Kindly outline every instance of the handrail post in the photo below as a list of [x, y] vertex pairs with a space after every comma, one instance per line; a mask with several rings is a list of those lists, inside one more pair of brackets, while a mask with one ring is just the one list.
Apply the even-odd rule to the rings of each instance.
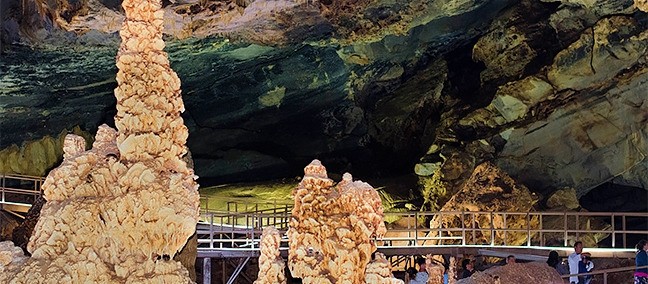
[[418, 246], [418, 211], [415, 211], [415, 227], [414, 234], [415, 232], [414, 241], [414, 245], [415, 247]]
[[507, 244], [507, 234], [508, 230], [507, 217], [507, 212], [503, 212], [503, 230], [504, 228], [503, 235], [503, 243], [505, 247]]
[[461, 212], [461, 224], [462, 242], [462, 246], [465, 246], [466, 244], [466, 239], [465, 222], [465, 217], [463, 209]]
[[[439, 241], [438, 239], [437, 244], [442, 244], [442, 241], [441, 236], [442, 238], [441, 226], [439, 225], [437, 225], [438, 231], [437, 237], [439, 237]], [[438, 214], [438, 220], [442, 221], [443, 220], [442, 215], [443, 215], [442, 211], [439, 211], [434, 214], [436, 215], [432, 217], [432, 220], [434, 220], [437, 215], [435, 214]]]
[[473, 244], [476, 244], [476, 233], [475, 222], [476, 217], [474, 212], [470, 212], [471, 214], [471, 220], [472, 236], [472, 240]]
[[531, 212], [527, 212], [526, 214], [527, 228], [527, 246], [530, 247], [531, 245], [531, 232], [530, 228], [531, 216]]
[[3, 203], [6, 202], [5, 197], [5, 189], [6, 185], [5, 178], [5, 174], [2, 174], [2, 201]]
[[254, 249], [254, 247], [255, 237], [254, 239], [256, 227], [254, 219], [256, 214], [255, 212], [252, 216], [252, 224], [253, 222], [251, 229], [252, 227], [251, 240], [251, 248]]
[[214, 248], [213, 244], [214, 240], [213, 239], [214, 231], [213, 229], [214, 217], [213, 213], [207, 213], [210, 214], [210, 249], [212, 249]]
[[616, 248], [616, 239], [615, 222], [615, 215], [616, 214], [612, 213], [611, 218], [612, 219], [611, 221], [612, 239], [612, 248]]
[[493, 246], [494, 246], [495, 238], [494, 221], [494, 214], [491, 210], [490, 214], [490, 218], [491, 236], [490, 245]]
[[540, 246], [545, 246], [544, 237], [543, 220], [543, 216], [541, 212], [539, 215], [538, 213], [539, 219], [539, 231], [538, 231], [540, 235]]
[[606, 284], [607, 284], [607, 272], [604, 272], [603, 283]]
[[564, 246], [566, 247], [570, 246], [568, 244], [568, 231], [567, 233], [568, 227], [567, 212], [565, 211], [563, 212], [564, 220]]
[[628, 247], [627, 243], [626, 234], [626, 216], [624, 213], [622, 216], [622, 221], [623, 239], [623, 247], [626, 248]]

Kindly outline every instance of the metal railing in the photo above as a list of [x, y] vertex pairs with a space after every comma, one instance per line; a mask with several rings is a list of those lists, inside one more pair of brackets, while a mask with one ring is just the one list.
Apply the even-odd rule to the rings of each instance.
[[[499, 247], [503, 248], [568, 247], [567, 239], [571, 237], [576, 238], [594, 234], [610, 236], [612, 240], [608, 248], [620, 250], [625, 246], [620, 246], [615, 239], [620, 238], [625, 242], [628, 235], [648, 236], [648, 228], [641, 230], [627, 230], [625, 225], [617, 226], [611, 224], [600, 229], [582, 228], [580, 224], [571, 222], [570, 218], [576, 220], [592, 216], [600, 219], [621, 220], [625, 222], [631, 219], [638, 219], [648, 225], [648, 212], [484, 212], [464, 211], [462, 212], [410, 212], [384, 213], [388, 216], [403, 220], [400, 224], [406, 224], [401, 228], [390, 228], [384, 237], [376, 241], [379, 248], [400, 247]], [[290, 216], [289, 206], [273, 211], [265, 209], [256, 212], [228, 213], [209, 212], [202, 215], [206, 222], [199, 231], [199, 249], [231, 249], [256, 250], [264, 226], [274, 226], [285, 233]], [[462, 221], [451, 227], [429, 227], [427, 220], [442, 220], [444, 216], [450, 216]], [[552, 220], [552, 224], [563, 224], [563, 227], [546, 228], [545, 221], [556, 216], [564, 219]], [[546, 243], [547, 235], [560, 236], [560, 242]], [[485, 220], [491, 220], [485, 224], [477, 221]]]
[[560, 276], [564, 279], [574, 276], [590, 276], [603, 274], [603, 283], [606, 284], [608, 283], [608, 275], [612, 273], [616, 273], [630, 271], [634, 271], [635, 269], [639, 269], [648, 268], [648, 264], [647, 266], [639, 266], [641, 267], [632, 266], [616, 268], [605, 269], [601, 270], [596, 270], [586, 273], [574, 274], [564, 275]]
[[262, 212], [230, 213], [209, 212], [201, 214], [201, 219], [208, 222], [199, 222], [197, 227], [198, 245], [198, 249], [236, 249], [253, 250], [258, 249], [258, 245], [264, 227], [269, 226], [274, 226], [284, 233], [287, 231], [290, 218], [290, 212]]
[[[201, 212], [205, 213], [210, 212], [244, 213], [264, 211], [270, 212], [282, 209], [286, 211], [292, 208], [292, 203], [290, 202], [278, 200], [260, 201], [256, 201], [252, 202], [248, 199], [244, 198], [229, 197], [225, 198], [219, 197], [200, 197], [200, 204]], [[210, 205], [210, 200], [216, 199], [220, 202], [225, 202], [225, 206], [216, 206]]]
[[0, 174], [0, 203], [6, 204], [25, 205], [31, 205], [37, 198], [43, 194], [42, 189], [42, 185], [44, 181], [44, 178], [40, 177], [24, 175], [12, 175]]
[[[461, 245], [474, 245], [507, 246], [556, 246], [561, 245], [567, 247], [571, 245], [570, 240], [579, 240], [584, 237], [589, 237], [601, 240], [610, 236], [611, 248], [628, 248], [634, 245], [627, 242], [627, 235], [648, 235], [648, 227], [638, 230], [629, 230], [626, 225], [631, 220], [648, 226], [648, 212], [496, 212], [474, 211], [461, 211], [447, 212], [414, 212], [414, 220], [422, 219], [430, 220], [430, 229], [425, 229], [426, 236], [433, 234], [438, 238], [445, 237], [451, 239], [460, 235]], [[520, 244], [520, 240], [525, 242]]]

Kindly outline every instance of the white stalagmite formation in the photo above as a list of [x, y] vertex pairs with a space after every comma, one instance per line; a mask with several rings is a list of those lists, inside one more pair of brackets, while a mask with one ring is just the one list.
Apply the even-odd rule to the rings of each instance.
[[33, 256], [18, 268], [11, 262], [0, 263], [0, 278], [1, 283], [190, 283], [188, 271], [172, 258], [179, 251], [194, 232], [199, 210], [199, 198], [194, 173], [181, 158], [187, 152], [185, 144], [188, 134], [180, 114], [184, 109], [180, 93], [180, 81], [169, 65], [167, 55], [163, 51], [161, 2], [153, 0], [125, 0], [122, 4], [127, 14], [121, 32], [122, 42], [117, 58], [117, 114], [115, 121], [119, 132], [105, 125], [99, 127], [92, 150], [85, 151], [85, 142], [79, 136], [69, 136], [65, 138], [64, 160], [60, 166], [50, 172], [43, 185], [45, 204], [28, 246]]
[[366, 183], [353, 180], [348, 172], [337, 186], [333, 186], [333, 181], [327, 177], [326, 168], [316, 159], [305, 168], [305, 176], [293, 192], [295, 203], [288, 233], [289, 243], [289, 267], [293, 276], [302, 278], [303, 283], [365, 283], [365, 270], [376, 247], [373, 241], [373, 237], [381, 237], [386, 231], [383, 220], [383, 210], [380, 198], [376, 190]]
[[367, 266], [366, 270], [365, 281], [366, 283], [377, 284], [403, 284], [405, 281], [395, 278], [392, 272], [392, 268], [390, 262], [386, 258], [384, 254], [376, 252], [375, 257]]
[[285, 276], [285, 264], [279, 250], [280, 246], [281, 236], [279, 231], [274, 227], [270, 226], [264, 228], [261, 238], [259, 264], [259, 271], [257, 279], [253, 284], [281, 284], [286, 283], [287, 280]]

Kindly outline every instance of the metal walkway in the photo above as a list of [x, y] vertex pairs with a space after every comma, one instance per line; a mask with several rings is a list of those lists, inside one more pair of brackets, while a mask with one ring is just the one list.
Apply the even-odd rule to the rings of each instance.
[[42, 190], [41, 188], [45, 178], [35, 176], [17, 175], [8, 175], [0, 174], [0, 209], [10, 213], [18, 217], [23, 218], [23, 216], [29, 209], [38, 197], [42, 196]]
[[[456, 212], [413, 212], [385, 213], [385, 219], [399, 220], [398, 225], [388, 224], [388, 233], [381, 239], [376, 241], [379, 250], [388, 256], [433, 253], [448, 253], [459, 254], [478, 251], [485, 252], [495, 249], [517, 250], [523, 252], [539, 252], [543, 255], [550, 250], [571, 251], [572, 241], [587, 238], [596, 239], [600, 247], [588, 250], [596, 257], [620, 256], [633, 255], [633, 244], [627, 241], [628, 237], [648, 238], [648, 212], [492, 212], [458, 211]], [[273, 202], [246, 203], [242, 200], [233, 199], [227, 202], [226, 211], [211, 210], [207, 207], [208, 201], [205, 197], [201, 199], [201, 215], [197, 227], [199, 257], [237, 257], [258, 256], [261, 231], [266, 226], [274, 226], [284, 233], [287, 229], [292, 207], [290, 204]], [[45, 178], [20, 175], [0, 175], [0, 204], [3, 210], [18, 213], [24, 213], [30, 208], [35, 199], [42, 195], [42, 185]], [[636, 230], [627, 229], [629, 224], [643, 224], [643, 228]], [[453, 221], [452, 227], [435, 226], [442, 221]], [[287, 239], [283, 244], [287, 248]]]
[[[573, 241], [585, 238], [600, 239], [598, 248], [586, 248], [595, 257], [634, 257], [634, 243], [628, 242], [628, 238], [648, 238], [648, 228], [637, 230], [630, 230], [625, 227], [629, 223], [640, 223], [648, 225], [648, 212], [486, 212], [464, 211], [462, 212], [419, 212], [385, 213], [388, 218], [404, 220], [399, 228], [391, 227], [382, 239], [376, 240], [378, 250], [387, 256], [433, 254], [477, 254], [498, 256], [500, 251], [515, 252], [520, 254], [546, 256], [553, 249], [564, 255], [571, 253]], [[251, 212], [203, 212], [197, 226], [198, 240], [198, 257], [218, 258], [227, 257], [258, 257], [260, 237], [264, 226], [275, 226], [282, 232], [286, 231], [290, 213], [289, 208], [282, 207]], [[436, 220], [448, 216], [463, 221], [450, 228], [430, 227], [430, 220]], [[514, 220], [518, 222], [478, 224], [474, 221], [488, 215], [493, 221], [497, 215], [503, 220]], [[607, 225], [597, 229], [588, 227], [594, 219]], [[287, 249], [287, 239], [283, 238], [282, 248]]]
[[[551, 250], [556, 250], [564, 257], [573, 251], [571, 246], [575, 240], [589, 239], [598, 243], [600, 247], [584, 249], [596, 258], [607, 257], [633, 258], [635, 254], [633, 239], [648, 238], [648, 212], [492, 212], [458, 211], [454, 212], [415, 212], [385, 213], [385, 220], [401, 220], [388, 225], [387, 234], [381, 239], [375, 240], [378, 250], [390, 258], [395, 265], [414, 255], [437, 254], [464, 255], [481, 255], [502, 257], [513, 253], [519, 259], [543, 261]], [[264, 226], [274, 226], [285, 234], [291, 215], [291, 205], [274, 202], [245, 203], [240, 200], [227, 201], [226, 210], [218, 211], [207, 208], [208, 200], [203, 198], [200, 220], [197, 224], [196, 231], [198, 238], [198, 258], [203, 258], [204, 269], [211, 267], [211, 258], [236, 258], [240, 260], [236, 271], [240, 272], [249, 259], [259, 255], [260, 237]], [[25, 176], [2, 176], [0, 178], [0, 204], [3, 210], [17, 214], [27, 211], [35, 199], [42, 194], [41, 187], [44, 178]], [[287, 256], [288, 240], [284, 237], [282, 241], [282, 255]], [[629, 226], [638, 224], [640, 229], [630, 230]], [[436, 224], [452, 224], [444, 228]], [[237, 272], [229, 280], [236, 279]]]

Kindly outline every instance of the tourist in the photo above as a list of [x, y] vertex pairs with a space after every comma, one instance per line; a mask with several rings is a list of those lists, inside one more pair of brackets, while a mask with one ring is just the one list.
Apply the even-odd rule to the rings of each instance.
[[416, 278], [417, 270], [415, 267], [409, 267], [408, 269], [407, 267], [405, 278], [405, 283], [408, 284], [410, 283], [410, 281]]
[[636, 247], [637, 251], [635, 262], [637, 267], [634, 274], [634, 284], [648, 284], [648, 268], [638, 268], [640, 267], [648, 265], [648, 242], [645, 240], [640, 240]]
[[516, 263], [516, 257], [514, 255], [511, 255], [507, 256], [506, 261], [507, 266], [508, 264], [512, 264]]
[[426, 269], [426, 262], [425, 258], [420, 257], [416, 259], [416, 263], [419, 265], [419, 269], [414, 278], [414, 279], [410, 280], [409, 284], [426, 284], [429, 277], [427, 272]]
[[462, 262], [462, 266], [463, 270], [462, 274], [462, 278], [469, 278], [474, 272], [473, 262], [469, 259], [464, 259]]
[[[586, 255], [584, 255], [579, 263], [579, 268], [578, 273], [587, 273], [592, 271], [594, 267], [594, 263], [591, 260], [590, 256]], [[584, 276], [579, 276], [579, 283], [582, 284], [588, 284], [590, 283], [592, 279], [592, 275], [588, 275]]]
[[[570, 274], [578, 274], [579, 268], [579, 264], [584, 256], [590, 256], [590, 253], [582, 253], [583, 245], [581, 241], [576, 241], [574, 244], [574, 252], [569, 255], [568, 258], [569, 270]], [[579, 276], [570, 276], [569, 280], [571, 284], [583, 284], [579, 280]]]
[[548, 257], [547, 264], [551, 267], [552, 267], [561, 275], [565, 275], [569, 274], [569, 270], [568, 269], [563, 262], [562, 258], [559, 255], [557, 251], [551, 251]]

